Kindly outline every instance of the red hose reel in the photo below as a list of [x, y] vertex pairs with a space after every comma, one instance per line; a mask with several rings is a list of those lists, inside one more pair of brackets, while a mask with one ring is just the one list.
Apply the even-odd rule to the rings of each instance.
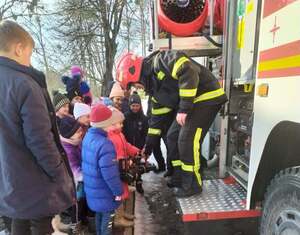
[[190, 36], [194, 33], [198, 31], [203, 27], [206, 21], [208, 14], [208, 10], [209, 0], [188, 0], [184, 1], [180, 0], [158, 0], [158, 21], [161, 28], [166, 31], [176, 36]]

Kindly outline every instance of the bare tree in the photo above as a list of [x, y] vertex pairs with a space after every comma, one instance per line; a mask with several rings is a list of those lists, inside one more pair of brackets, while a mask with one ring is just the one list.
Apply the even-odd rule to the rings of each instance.
[[0, 3], [0, 21], [6, 19], [12, 18], [16, 20], [19, 16], [30, 15], [32, 15], [37, 5], [39, 0], [1, 0]]

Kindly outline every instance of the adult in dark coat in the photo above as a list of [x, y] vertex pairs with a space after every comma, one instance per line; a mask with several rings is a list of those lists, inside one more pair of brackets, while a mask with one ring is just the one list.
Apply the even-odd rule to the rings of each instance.
[[129, 101], [130, 110], [126, 113], [125, 114], [125, 119], [123, 125], [123, 132], [125, 136], [127, 141], [131, 144], [139, 148], [139, 149], [143, 149], [143, 148], [145, 144], [145, 139], [147, 135], [148, 127], [148, 118], [144, 115], [141, 104], [141, 100], [139, 96], [140, 95], [134, 94], [130, 96]]
[[[0, 22], [0, 69], [0, 130], [0, 215], [12, 218], [12, 235], [19, 234], [25, 235], [30, 234], [51, 234], [51, 219], [53, 215], [57, 214], [71, 206], [75, 197], [74, 185], [71, 171], [67, 159], [60, 142], [56, 124], [55, 112], [46, 88], [45, 76], [40, 72], [30, 67], [30, 59], [34, 41], [27, 45], [25, 39], [32, 40], [28, 33], [16, 23], [9, 21]], [[13, 43], [19, 40], [24, 44], [7, 44], [8, 50], [3, 45], [7, 42]], [[16, 38], [20, 33], [24, 37]], [[14, 38], [14, 40], [9, 41], [9, 37]], [[14, 34], [10, 35], [13, 30]]]

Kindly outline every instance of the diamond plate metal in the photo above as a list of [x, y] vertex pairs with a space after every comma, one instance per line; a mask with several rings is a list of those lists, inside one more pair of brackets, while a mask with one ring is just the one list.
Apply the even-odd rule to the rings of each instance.
[[213, 180], [209, 180], [203, 181], [203, 190], [200, 195], [192, 196], [187, 198], [177, 199], [180, 205], [181, 210], [183, 215], [187, 214], [191, 214], [215, 212], [228, 212], [244, 210], [246, 209], [245, 201], [246, 199], [246, 192], [238, 183], [232, 184], [226, 184], [220, 179]]

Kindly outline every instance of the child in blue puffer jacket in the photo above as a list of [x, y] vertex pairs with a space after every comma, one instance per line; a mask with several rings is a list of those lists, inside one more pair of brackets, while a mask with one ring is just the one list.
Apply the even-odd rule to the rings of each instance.
[[115, 117], [110, 109], [100, 103], [92, 108], [90, 116], [91, 126], [84, 138], [82, 146], [82, 167], [84, 186], [87, 202], [90, 209], [96, 212], [96, 225], [97, 235], [110, 235], [112, 232], [112, 223], [114, 215], [114, 211], [121, 205], [121, 196], [123, 191], [119, 173], [118, 161], [116, 159], [116, 153], [112, 142], [108, 140], [106, 131], [114, 122]]

